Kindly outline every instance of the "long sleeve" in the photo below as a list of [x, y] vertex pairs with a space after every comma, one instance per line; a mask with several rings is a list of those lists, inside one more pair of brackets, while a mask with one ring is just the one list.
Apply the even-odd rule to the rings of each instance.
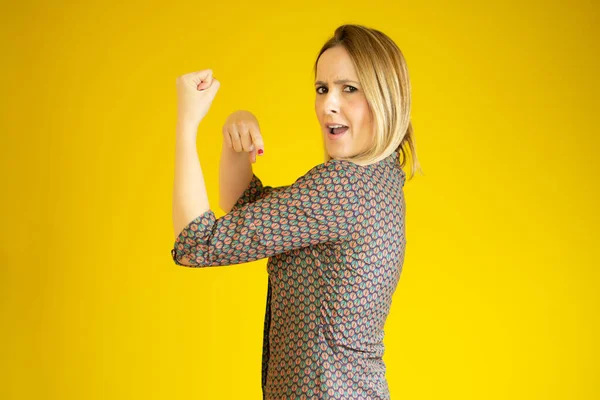
[[236, 203], [232, 208], [231, 211], [241, 208], [243, 205], [254, 202], [262, 198], [267, 195], [273, 191], [278, 191], [288, 186], [275, 187], [267, 186], [263, 186], [262, 182], [254, 173], [252, 179], [244, 192], [239, 198]]
[[344, 239], [353, 233], [359, 212], [359, 196], [343, 168], [343, 164], [329, 161], [313, 168], [290, 185], [277, 188], [263, 187], [259, 179], [254, 176], [252, 182], [231, 211], [217, 219], [211, 209], [197, 217], [184, 227], [176, 239], [172, 253], [173, 260], [177, 265], [188, 266], [179, 263], [178, 259], [183, 256], [187, 257], [193, 267], [224, 266], [250, 262], [311, 245]]

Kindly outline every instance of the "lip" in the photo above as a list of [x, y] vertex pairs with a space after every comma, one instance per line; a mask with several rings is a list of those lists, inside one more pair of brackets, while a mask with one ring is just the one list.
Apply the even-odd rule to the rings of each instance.
[[342, 123], [334, 122], [327, 122], [325, 125], [326, 128], [330, 128], [327, 126], [332, 125], [340, 125], [349, 126], [347, 125]]
[[[348, 128], [344, 133], [336, 135], [330, 133], [331, 129], [329, 129], [326, 125], [324, 129], [325, 130], [325, 134], [328, 139], [333, 141], [338, 140], [345, 136], [350, 130], [350, 127], [348, 127]], [[339, 124], [342, 125], [344, 124]]]

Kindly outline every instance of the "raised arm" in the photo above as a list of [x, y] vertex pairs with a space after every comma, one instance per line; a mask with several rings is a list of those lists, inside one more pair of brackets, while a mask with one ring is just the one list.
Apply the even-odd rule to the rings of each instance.
[[[177, 116], [174, 179], [172, 213], [174, 234], [177, 239], [179, 233], [193, 219], [210, 211], [210, 207], [204, 179], [196, 148], [196, 138], [198, 126], [208, 111], [213, 100], [220, 86], [220, 82], [213, 77], [211, 68], [179, 76], [176, 80], [177, 98]], [[185, 264], [189, 263], [187, 257], [182, 257], [180, 261]]]
[[[176, 130], [175, 167], [175, 172], [173, 192], [173, 209], [172, 213], [174, 234], [176, 238], [183, 228], [192, 220], [210, 210], [208, 198], [205, 184], [203, 174], [197, 153], [196, 144], [196, 137], [192, 132], [198, 128], [194, 125], [189, 125], [178, 122]], [[186, 257], [182, 257], [181, 263], [187, 265], [189, 262]]]

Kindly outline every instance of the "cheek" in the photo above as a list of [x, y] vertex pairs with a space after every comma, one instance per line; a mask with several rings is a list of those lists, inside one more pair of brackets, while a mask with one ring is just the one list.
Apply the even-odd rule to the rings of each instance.
[[350, 112], [354, 119], [355, 123], [365, 128], [371, 123], [370, 111], [367, 104], [363, 101], [357, 101], [349, 103], [349, 108]]
[[316, 113], [319, 114], [322, 110], [322, 103], [318, 97], [315, 101], [314, 108]]

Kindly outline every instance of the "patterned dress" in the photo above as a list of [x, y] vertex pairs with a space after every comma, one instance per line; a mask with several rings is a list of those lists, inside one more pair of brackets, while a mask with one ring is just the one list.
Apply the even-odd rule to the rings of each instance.
[[262, 384], [264, 399], [390, 399], [386, 376], [386, 367], [382, 358], [384, 351], [384, 326], [402, 270], [405, 247], [405, 203], [403, 191], [405, 175], [398, 162], [398, 150], [378, 163], [362, 166], [343, 160], [332, 160], [315, 166], [289, 186], [276, 187], [264, 186], [256, 175], [230, 212], [217, 219], [210, 210], [192, 220], [180, 233], [171, 252], [174, 262], [179, 265], [178, 257], [187, 256], [194, 267], [228, 266], [267, 258], [268, 290], [264, 329]]

